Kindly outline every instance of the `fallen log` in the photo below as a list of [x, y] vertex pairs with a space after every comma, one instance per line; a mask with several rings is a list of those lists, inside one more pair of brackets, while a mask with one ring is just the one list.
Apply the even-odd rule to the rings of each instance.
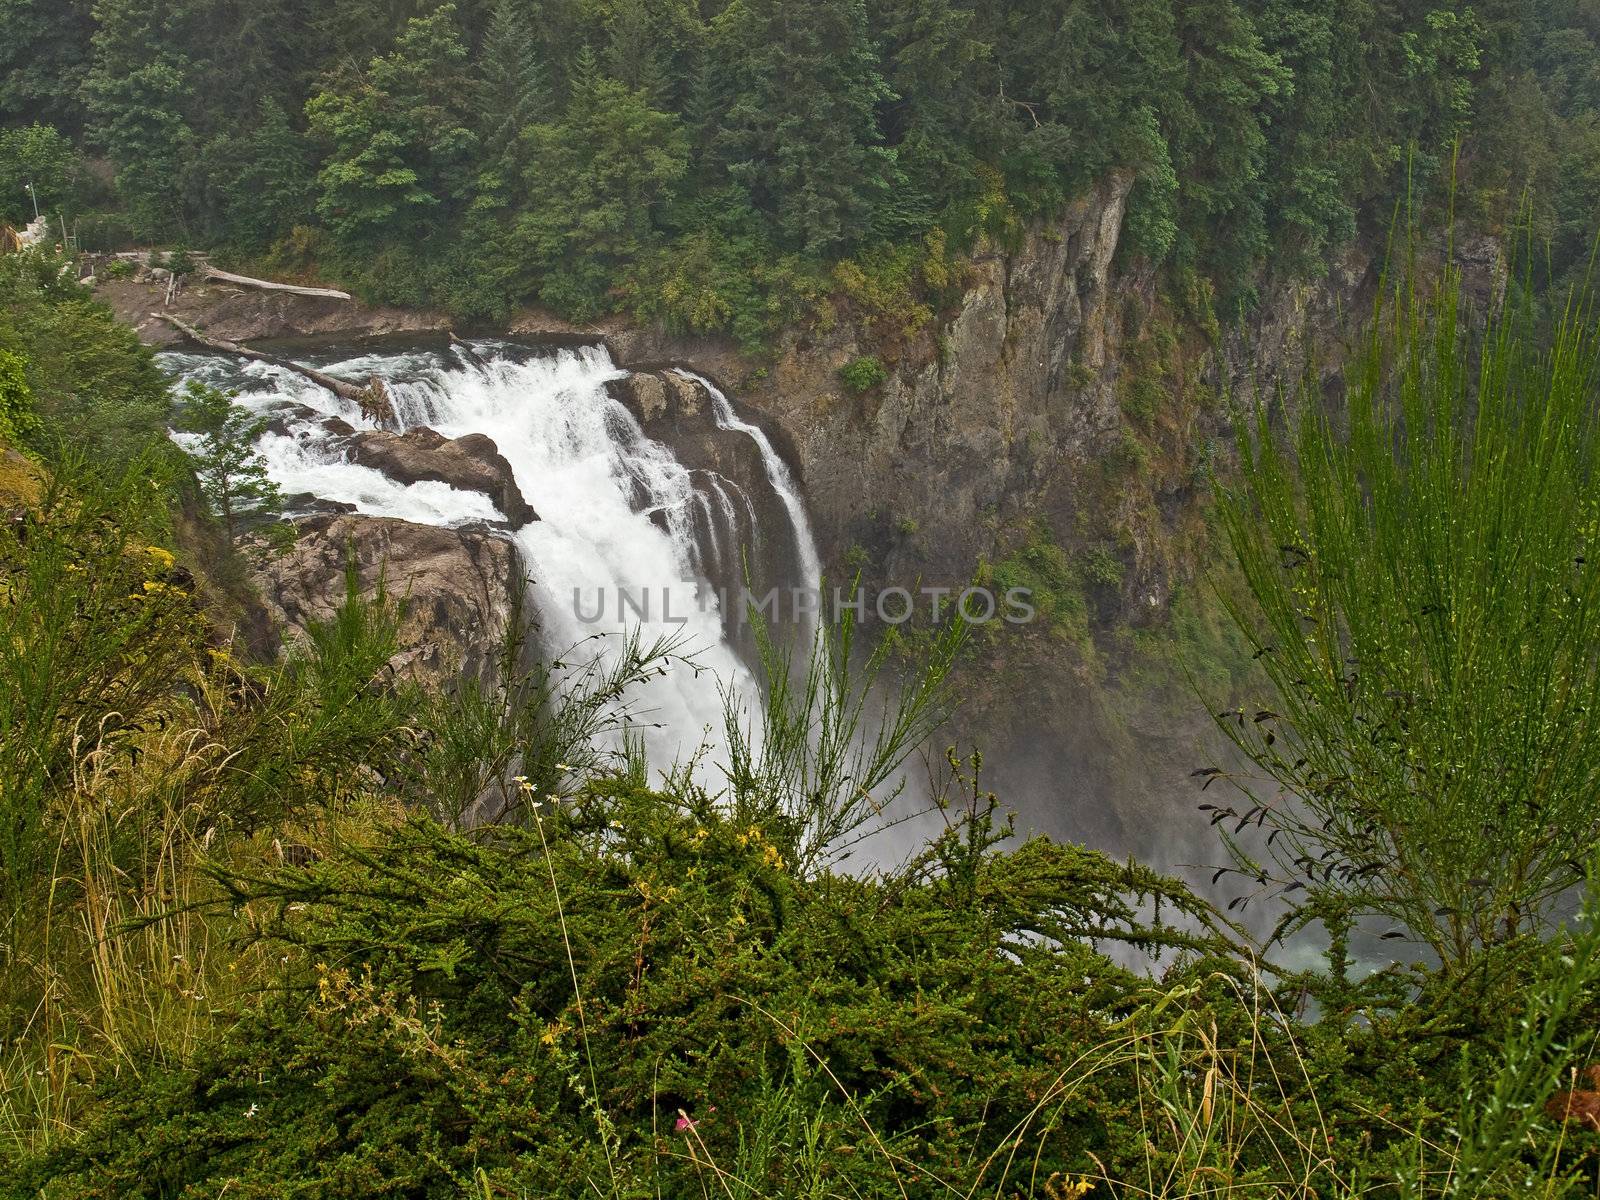
[[204, 334], [178, 318], [166, 313], [151, 313], [154, 317], [171, 325], [191, 340], [216, 351], [267, 363], [297, 373], [342, 398], [359, 405], [363, 416], [379, 424], [392, 423], [395, 419], [393, 404], [386, 383], [376, 375], [370, 376], [366, 385], [358, 385], [298, 363], [272, 356], [231, 341]]
[[308, 287], [268, 281], [227, 272], [206, 264], [201, 264], [197, 270], [204, 278], [262, 290], [283, 292], [306, 297], [353, 301], [353, 296], [348, 293], [332, 289]]

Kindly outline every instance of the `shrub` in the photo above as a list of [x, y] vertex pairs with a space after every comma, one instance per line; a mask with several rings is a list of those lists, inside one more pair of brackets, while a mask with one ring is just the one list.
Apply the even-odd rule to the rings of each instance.
[[34, 399], [25, 374], [25, 362], [20, 355], [0, 349], [0, 443], [15, 443], [36, 431], [38, 424]]
[[1248, 586], [1248, 599], [1229, 606], [1271, 682], [1253, 717], [1230, 713], [1222, 726], [1272, 782], [1272, 794], [1250, 811], [1279, 834], [1269, 853], [1236, 850], [1247, 871], [1398, 923], [1448, 963], [1463, 963], [1485, 945], [1518, 938], [1535, 928], [1582, 873], [1599, 834], [1592, 782], [1600, 768], [1600, 672], [1600, 572], [1594, 568], [1600, 421], [1590, 397], [1600, 337], [1593, 308], [1576, 302], [1545, 348], [1530, 315], [1511, 307], [1474, 333], [1452, 275], [1432, 294], [1401, 288], [1376, 323], [1337, 412], [1328, 414], [1311, 383], [1287, 439], [1269, 424], [1266, 402], [1239, 422], [1242, 483], [1219, 491], [1223, 524]]
[[888, 370], [878, 358], [871, 356], [863, 356], [855, 359], [839, 369], [840, 379], [852, 393], [863, 394], [877, 387], [888, 379]]

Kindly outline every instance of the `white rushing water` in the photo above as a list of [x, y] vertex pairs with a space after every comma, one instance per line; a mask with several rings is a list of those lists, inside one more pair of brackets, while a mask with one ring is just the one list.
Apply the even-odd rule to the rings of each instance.
[[[375, 373], [388, 380], [402, 427], [428, 426], [447, 437], [486, 433], [511, 465], [521, 492], [541, 518], [513, 534], [530, 579], [530, 597], [545, 650], [558, 655], [582, 643], [614, 652], [628, 632], [638, 629], [645, 640], [674, 635], [703, 670], [671, 670], [641, 689], [636, 710], [653, 764], [659, 769], [706, 746], [710, 763], [722, 757], [722, 688], [733, 688], [750, 704], [760, 703], [756, 682], [727, 638], [715, 598], [693, 586], [739, 550], [736, 541], [754, 519], [754, 508], [729, 497], [738, 490], [712, 475], [697, 482], [667, 447], [646, 437], [629, 411], [606, 393], [605, 384], [624, 375], [600, 346], [536, 353], [486, 341], [469, 350], [372, 355], [318, 364], [333, 374], [356, 380]], [[269, 474], [286, 495], [305, 494], [354, 505], [357, 512], [449, 527], [497, 521], [501, 515], [486, 496], [430, 482], [406, 486], [348, 460], [319, 419], [332, 416], [362, 427], [355, 406], [279, 368], [209, 356], [169, 354], [166, 364], [178, 373], [238, 392], [237, 402], [259, 413], [277, 415], [280, 431], [266, 434], [259, 445]], [[821, 578], [817, 552], [797, 484], [761, 430], [737, 419], [726, 397], [708, 384], [719, 427], [751, 436], [760, 450], [772, 486], [790, 520], [799, 578], [790, 582], [814, 588]]]

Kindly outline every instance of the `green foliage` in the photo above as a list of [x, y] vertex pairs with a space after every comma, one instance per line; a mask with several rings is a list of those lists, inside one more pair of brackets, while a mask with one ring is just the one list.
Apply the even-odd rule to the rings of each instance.
[[525, 183], [532, 205], [516, 226], [516, 239], [535, 268], [540, 299], [560, 311], [579, 318], [591, 318], [606, 309], [608, 293], [624, 268], [654, 241], [652, 215], [687, 169], [687, 142], [675, 116], [652, 109], [645, 94], [600, 74], [591, 56], [579, 60], [571, 97], [560, 122], [528, 128], [530, 166]]
[[15, 444], [38, 430], [38, 420], [35, 410], [35, 400], [27, 381], [24, 358], [10, 351], [0, 350], [0, 442]]
[[70, 445], [97, 461], [126, 461], [151, 444], [166, 446], [165, 421], [169, 405], [168, 384], [132, 330], [118, 322], [110, 309], [95, 301], [73, 279], [63, 260], [41, 253], [0, 256], [0, 349], [24, 360], [25, 379], [37, 406], [41, 426], [30, 435], [37, 447], [54, 457]]
[[1561, 279], [1587, 250], [1597, 92], [1589, 78], [1595, 37], [1579, 0], [1547, 0], [1525, 12], [1391, 4], [1330, 6], [1317, 0], [1074, 0], [976, 5], [967, 0], [824, 0], [799, 7], [763, 0], [700, 7], [649, 0], [467, 0], [443, 7], [373, 0], [266, 0], [242, 10], [234, 0], [0, 1], [7, 44], [0, 52], [0, 128], [51, 128], [117, 168], [117, 199], [136, 239], [174, 239], [261, 256], [317, 227], [321, 251], [298, 269], [338, 273], [370, 297], [496, 320], [534, 299], [581, 319], [623, 308], [681, 329], [726, 331], [753, 348], [796, 319], [829, 317], [812, 293], [843, 290], [887, 339], [922, 327], [948, 296], [948, 284], [891, 267], [936, 232], [961, 254], [984, 238], [1002, 248], [1114, 170], [1133, 176], [1121, 245], [1145, 265], [1206, 275], [1228, 320], [1239, 315], [1266, 269], [1314, 278], [1357, 229], [1386, 226], [1397, 198], [1438, 201], [1459, 138], [1463, 211], [1492, 228], [1514, 209], [1524, 180], [1536, 184], [1538, 229], [1554, 238], [1551, 276]]
[[386, 243], [418, 240], [459, 209], [477, 140], [466, 124], [468, 98], [453, 81], [467, 55], [456, 26], [454, 5], [444, 4], [425, 17], [412, 18], [402, 30], [392, 53], [373, 59], [364, 73], [348, 76], [307, 103], [310, 132], [328, 148], [328, 157], [318, 177], [320, 195], [316, 205], [339, 251], [353, 264]]
[[[730, 702], [727, 786], [711, 792], [683, 765], [651, 788], [638, 749], [599, 750], [632, 724], [631, 684], [679, 664], [671, 647], [631, 645], [609, 665], [539, 667], [513, 637], [494, 680], [425, 695], [393, 674], [402, 610], [382, 583], [364, 597], [352, 562], [344, 603], [276, 668], [249, 668], [211, 645], [174, 557], [133, 532], [162, 524], [152, 459], [115, 478], [61, 471], [32, 497], [29, 524], [0, 530], [0, 746], [9, 922], [0, 946], [0, 1195], [404, 1195], [675, 1196], [717, 1191], [783, 1196], [1081, 1195], [1087, 1190], [1184, 1195], [1569, 1195], [1586, 1182], [1587, 1150], [1543, 1106], [1570, 1068], [1592, 1058], [1600, 939], [1592, 898], [1571, 931], [1484, 946], [1467, 971], [1355, 970], [1348, 909], [1324, 894], [1316, 910], [1333, 934], [1326, 969], [1287, 973], [1244, 952], [1239, 932], [1177, 880], [1070, 845], [1015, 839], [973, 756], [929, 777], [944, 827], [899, 866], [841, 874], [850, 844], [893, 813], [907, 756], [947, 716], [960, 624], [931, 639], [932, 657], [889, 689], [880, 652], [859, 671], [849, 624], [822, 632], [803, 670], [759, 628], [772, 706], [755, 720]], [[1069, 578], [1068, 558], [1039, 530], [1022, 557], [1040, 577]], [[1314, 1024], [1294, 1008], [1307, 995], [1323, 1007]]]
[[1057, 635], [1082, 644], [1089, 642], [1088, 609], [1083, 593], [1082, 579], [1066, 551], [1056, 542], [1050, 529], [1043, 522], [1031, 522], [1024, 528], [1022, 542], [1004, 558], [986, 567], [979, 583], [989, 583], [1002, 594], [1017, 590], [1025, 591], [1039, 621]]
[[1544, 350], [1525, 313], [1513, 308], [1490, 317], [1484, 333], [1472, 333], [1453, 277], [1433, 295], [1401, 287], [1379, 312], [1374, 332], [1335, 414], [1304, 398], [1294, 431], [1281, 441], [1260, 407], [1240, 422], [1243, 483], [1220, 491], [1224, 526], [1248, 585], [1251, 600], [1233, 605], [1234, 617], [1252, 640], [1273, 689], [1255, 713], [1224, 714], [1223, 726], [1264, 774], [1296, 799], [1292, 806], [1266, 799], [1250, 812], [1283, 834], [1260, 868], [1248, 854], [1246, 868], [1396, 921], [1448, 963], [1461, 963], [1479, 947], [1525, 934], [1582, 872], [1599, 833], [1591, 801], [1600, 677], [1592, 652], [1600, 606], [1600, 581], [1589, 566], [1597, 517], [1593, 484], [1600, 434], [1591, 400], [1597, 350], [1594, 314], [1575, 301]]
[[872, 390], [887, 380], [889, 371], [876, 356], [863, 356], [853, 360], [839, 369], [840, 379], [850, 391], [859, 394]]
[[231, 543], [239, 539], [243, 519], [269, 517], [281, 511], [281, 498], [277, 485], [271, 481], [256, 444], [266, 426], [266, 419], [252, 416], [247, 410], [233, 404], [229, 395], [191, 380], [183, 392], [177, 416], [178, 428], [198, 436], [196, 446], [189, 451], [203, 495], [221, 521]]
[[88, 746], [111, 756], [140, 732], [140, 715], [170, 694], [178, 667], [193, 651], [202, 631], [189, 595], [170, 581], [173, 555], [140, 540], [162, 529], [165, 492], [151, 485], [156, 460], [138, 457], [119, 472], [85, 467], [79, 459], [60, 463], [23, 522], [7, 521], [0, 533], [0, 761], [0, 876], [4, 887], [6, 941], [18, 936], [12, 927], [35, 874], [46, 865], [55, 836], [48, 824], [55, 799], [70, 783]]
[[886, 639], [858, 658], [854, 613], [845, 612], [837, 625], [822, 624], [814, 631], [800, 670], [796, 667], [794, 647], [779, 645], [758, 613], [753, 613], [763, 671], [765, 703], [753, 717], [744, 710], [745, 699], [729, 695], [725, 701], [727, 804], [732, 820], [764, 829], [794, 873], [810, 877], [848, 858], [859, 843], [882, 825], [883, 814], [906, 790], [901, 766], [948, 718], [955, 704], [947, 680], [966, 636], [966, 624], [952, 619], [932, 633], [914, 671], [888, 696], [878, 687], [893, 650]]
[[184, 225], [184, 185], [196, 150], [195, 133], [185, 108], [192, 86], [186, 60], [166, 35], [165, 26], [171, 15], [172, 0], [105, 0], [95, 6], [94, 62], [84, 90], [94, 122], [94, 135], [118, 167], [117, 190], [142, 236], [161, 239], [181, 232]]
[[272, 98], [262, 98], [251, 126], [227, 129], [206, 144], [204, 168], [216, 193], [214, 202], [224, 235], [231, 244], [246, 251], [259, 252], [310, 214], [314, 187], [314, 170], [307, 140], [293, 127], [283, 106]]
[[[36, 195], [40, 212], [47, 214], [62, 209], [75, 207], [83, 189], [83, 168], [77, 151], [69, 139], [51, 126], [37, 124], [15, 129], [0, 129], [0, 220], [21, 228], [34, 219], [34, 199]], [[29, 194], [28, 184], [35, 190]]]
[[[1195, 910], [1172, 882], [1042, 841], [952, 874], [959, 842], [929, 854], [925, 881], [808, 883], [788, 871], [784, 845], [765, 830], [614, 782], [546, 811], [532, 828], [467, 839], [415, 820], [303, 870], [222, 876], [231, 902], [261, 914], [258, 930], [300, 965], [288, 991], [269, 999], [186, 1070], [120, 1089], [104, 1124], [22, 1176], [63, 1196], [154, 1181], [168, 1191], [203, 1190], [231, 1177], [251, 1191], [314, 1176], [338, 1179], [352, 1196], [403, 1185], [412, 1195], [454, 1195], [472, 1173], [513, 1194], [686, 1194], [701, 1174], [738, 1165], [748, 1184], [791, 1196], [790, 1176], [827, 1165], [828, 1193], [925, 1194], [938, 1176], [999, 1186], [1015, 1129], [1048, 1171], [1090, 1167], [1089, 1152], [1126, 1162], [1111, 1133], [1128, 1093], [1117, 1078], [1058, 1094], [1055, 1082], [1077, 1047], [1107, 1035], [1103, 1005], [1121, 1005], [1132, 981], [1074, 939], [1085, 933], [1157, 946], [1198, 941], [1168, 928], [1142, 930], [1133, 914], [1139, 896]], [[950, 1155], [947, 1140], [957, 1129], [972, 1152]]]
[[91, 0], [0, 0], [0, 25], [7, 33], [0, 45], [0, 126], [12, 127], [30, 123], [44, 123], [75, 134], [83, 124], [83, 97], [81, 91], [87, 69], [90, 40], [94, 27]]
[[774, 0], [735, 0], [712, 22], [713, 57], [731, 100], [719, 115], [712, 157], [749, 195], [757, 209], [770, 215], [785, 246], [818, 256], [859, 242], [870, 228], [874, 209], [888, 189], [893, 153], [881, 146], [873, 109], [890, 94], [879, 72], [868, 31], [864, 0], [820, 0], [797, 9]]
[[1085, 581], [1094, 586], [1103, 588], [1120, 589], [1123, 581], [1125, 569], [1123, 561], [1110, 546], [1098, 545], [1091, 548], [1084, 557], [1083, 574]]

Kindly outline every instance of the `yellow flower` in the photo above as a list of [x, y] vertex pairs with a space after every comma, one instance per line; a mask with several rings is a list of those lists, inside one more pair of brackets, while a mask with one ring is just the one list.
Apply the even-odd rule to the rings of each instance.
[[547, 1026], [540, 1036], [541, 1043], [549, 1047], [554, 1047], [559, 1043], [560, 1039], [567, 1031], [568, 1027], [564, 1021], [558, 1021]]
[[1055, 1173], [1045, 1182], [1044, 1193], [1047, 1200], [1082, 1200], [1094, 1187], [1094, 1183], [1086, 1177], [1082, 1176], [1072, 1179], [1060, 1173]]
[[159, 547], [149, 546], [145, 548], [145, 553], [160, 570], [170, 570], [175, 564], [175, 557], [171, 552]]

